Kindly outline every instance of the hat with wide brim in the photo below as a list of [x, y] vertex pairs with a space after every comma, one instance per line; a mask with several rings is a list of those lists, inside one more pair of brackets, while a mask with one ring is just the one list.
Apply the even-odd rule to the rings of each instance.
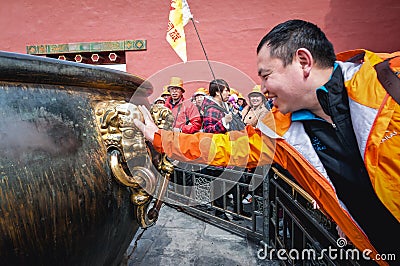
[[239, 92], [235, 89], [231, 87], [230, 88], [229, 87], [230, 91], [231, 96], [233, 94], [237, 94], [235, 95], [239, 96]]
[[202, 87], [200, 88], [198, 88], [193, 95], [194, 96], [201, 95], [205, 96], [208, 95], [208, 90]]
[[171, 77], [169, 85], [167, 87], [168, 91], [169, 91], [171, 87], [176, 87], [180, 88], [184, 93], [185, 91], [183, 87], [183, 80], [181, 78], [177, 77]]
[[252, 95], [257, 96], [261, 96], [265, 97], [263, 93], [261, 91], [261, 87], [260, 85], [256, 85], [248, 95], [248, 97], [251, 97]]
[[168, 90], [168, 86], [166, 85], [162, 88], [164, 89], [161, 95], [159, 96], [163, 97], [164, 95], [169, 96], [171, 95], [169, 91]]

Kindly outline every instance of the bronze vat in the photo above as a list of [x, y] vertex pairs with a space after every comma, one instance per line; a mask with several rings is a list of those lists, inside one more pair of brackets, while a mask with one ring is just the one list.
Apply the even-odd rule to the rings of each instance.
[[118, 164], [124, 159], [129, 160], [134, 159], [141, 164], [148, 164], [146, 145], [140, 135], [134, 134], [140, 143], [136, 150], [124, 157], [118, 137], [123, 132], [133, 132], [120, 130], [121, 125], [114, 125], [117, 118], [116, 106], [125, 104], [135, 94], [137, 99], [146, 103], [146, 97], [151, 89], [137, 89], [144, 81], [140, 78], [123, 72], [46, 58], [5, 52], [0, 52], [0, 191], [0, 265], [118, 265], [140, 224], [140, 219], [144, 220], [144, 227], [156, 221], [148, 221], [148, 217], [136, 217], [147, 210], [139, 207], [147, 205], [152, 198], [140, 189], [146, 179], [150, 190], [154, 190], [154, 176], [137, 166], [139, 178], [129, 175], [120, 178], [129, 178], [124, 186], [113, 177], [113, 171], [124, 171], [123, 167], [114, 165], [113, 170], [111, 159]]

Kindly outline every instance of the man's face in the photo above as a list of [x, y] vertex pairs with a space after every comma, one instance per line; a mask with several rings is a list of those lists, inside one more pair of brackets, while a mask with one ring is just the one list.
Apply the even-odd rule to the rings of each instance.
[[230, 94], [230, 90], [228, 88], [224, 88], [224, 90], [223, 90], [221, 95], [222, 97], [223, 102], [227, 102], [229, 98]]
[[180, 99], [182, 97], [183, 93], [182, 89], [178, 87], [170, 87], [169, 89], [171, 96], [172, 100], [176, 101]]
[[295, 59], [291, 64], [284, 67], [282, 60], [270, 57], [270, 48], [266, 45], [264, 45], [259, 52], [257, 56], [258, 73], [261, 80], [261, 91], [265, 94], [267, 94], [269, 99], [272, 99], [275, 107], [284, 114], [302, 109], [304, 109], [306, 105], [302, 99], [304, 91], [303, 89], [304, 83], [304, 78], [301, 64], [298, 64]]

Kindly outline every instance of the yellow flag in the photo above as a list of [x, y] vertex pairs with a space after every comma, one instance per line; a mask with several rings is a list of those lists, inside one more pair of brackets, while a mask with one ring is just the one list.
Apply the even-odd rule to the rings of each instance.
[[[184, 62], [187, 62], [186, 43], [184, 28], [184, 23], [183, 19], [184, 15], [183, 13], [188, 11], [184, 11], [183, 7], [187, 5], [187, 4], [186, 1], [183, 5], [183, 0], [170, 0], [170, 9], [168, 26], [166, 38], [168, 42], [178, 55]], [[189, 8], [187, 6], [187, 10], [189, 10], [189, 16], [191, 16]], [[185, 14], [186, 18], [188, 14]]]

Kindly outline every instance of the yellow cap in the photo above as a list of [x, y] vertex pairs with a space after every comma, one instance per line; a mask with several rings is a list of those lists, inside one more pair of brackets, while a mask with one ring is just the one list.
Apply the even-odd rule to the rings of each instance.
[[239, 96], [239, 92], [235, 89], [231, 87], [230, 88], [230, 94], [232, 95], [233, 94], [237, 94], [235, 95]]
[[183, 87], [183, 80], [181, 78], [177, 77], [171, 77], [170, 82], [170, 83], [167, 87], [169, 91], [170, 86], [171, 87], [177, 87], [181, 88], [181, 89], [184, 93], [185, 91]]
[[168, 91], [168, 87], [166, 84], [163, 88], [164, 90], [160, 96], [163, 97], [165, 95], [170, 96], [170, 92]]
[[249, 98], [252, 94], [258, 94], [265, 97], [263, 93], [261, 91], [261, 87], [260, 85], [256, 85], [248, 95]]
[[238, 99], [244, 99], [245, 100], [244, 96], [239, 92]]
[[208, 95], [208, 90], [202, 87], [201, 87], [199, 88], [198, 88], [194, 94], [193, 95], [193, 96], [200, 95], [204, 95], [204, 96]]

